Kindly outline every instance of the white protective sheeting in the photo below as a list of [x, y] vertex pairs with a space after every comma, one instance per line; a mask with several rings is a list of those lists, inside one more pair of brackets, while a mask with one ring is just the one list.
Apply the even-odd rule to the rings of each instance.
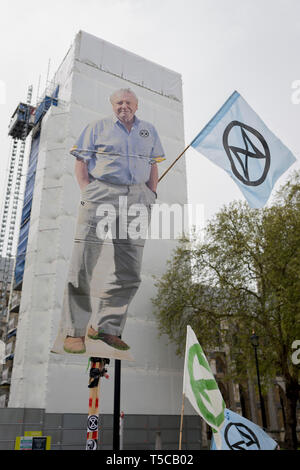
[[127, 81], [171, 98], [182, 101], [182, 92], [181, 75], [166, 68], [157, 65], [143, 58], [121, 48], [111, 44], [84, 32], [80, 32], [81, 38], [78, 56], [79, 61], [86, 64], [122, 78]]
[[[159, 165], [160, 175], [184, 148], [184, 138], [181, 76], [176, 73], [86, 33], [80, 32], [55, 76], [56, 83], [60, 85], [59, 106], [51, 108], [43, 120], [41, 139], [25, 269], [9, 407], [44, 408], [47, 412], [82, 413], [87, 410], [88, 392], [87, 385], [86, 358], [73, 355], [54, 355], [50, 350], [57, 333], [62, 305], [63, 294], [72, 247], [80, 192], [74, 174], [74, 159], [68, 152], [86, 123], [111, 114], [111, 106], [108, 98], [115, 89], [131, 87], [139, 98], [138, 116], [154, 124], [160, 136], [167, 160]], [[158, 330], [152, 314], [151, 298], [155, 296], [153, 275], [161, 276], [166, 268], [166, 264], [176, 244], [175, 240], [146, 240], [142, 269], [142, 283], [130, 306], [123, 336], [124, 340], [129, 342], [135, 362], [122, 362], [122, 389], [121, 406], [125, 413], [144, 414], [179, 414], [181, 404], [183, 360], [176, 357], [174, 346], [168, 344], [167, 337], [158, 337]], [[187, 204], [185, 159], [183, 157], [171, 172], [163, 179], [158, 188], [158, 203]], [[113, 360], [109, 369], [112, 379], [103, 383], [101, 401], [101, 413], [113, 413]], [[187, 413], [194, 413], [189, 407]]]

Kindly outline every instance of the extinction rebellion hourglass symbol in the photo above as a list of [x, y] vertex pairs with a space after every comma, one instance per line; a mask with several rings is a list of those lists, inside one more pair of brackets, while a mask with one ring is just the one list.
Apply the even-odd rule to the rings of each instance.
[[[265, 139], [257, 130], [245, 124], [238, 121], [231, 121], [225, 129], [223, 136], [223, 145], [230, 162], [233, 174], [244, 184], [248, 186], [258, 186], [264, 182], [267, 176], [270, 166], [271, 157], [269, 148]], [[239, 132], [241, 137], [241, 145], [240, 147], [229, 145], [229, 137], [232, 132], [236, 133]], [[261, 167], [261, 174], [253, 176], [253, 165], [257, 159], [264, 161], [264, 163]], [[258, 148], [259, 142], [263, 150], [263, 151]], [[257, 173], [257, 165], [255, 165], [255, 170]]]
[[[253, 431], [248, 427], [242, 423], [229, 423], [226, 427], [224, 433], [224, 437], [226, 442], [228, 446], [231, 450], [248, 450], [248, 448], [252, 447], [251, 451], [252, 450], [260, 450], [260, 446], [259, 441], [257, 437]], [[241, 440], [236, 440], [236, 432], [231, 433], [230, 430], [234, 430], [238, 430], [241, 437]]]

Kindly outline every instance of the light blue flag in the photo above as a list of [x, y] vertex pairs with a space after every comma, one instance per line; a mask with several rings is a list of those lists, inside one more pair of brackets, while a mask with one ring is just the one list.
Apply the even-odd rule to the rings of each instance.
[[260, 208], [264, 206], [268, 200], [275, 182], [296, 160], [294, 156], [290, 151], [268, 128], [237, 91], [235, 91], [217, 113], [192, 142], [191, 146], [226, 171], [237, 184], [251, 207]]
[[[225, 421], [221, 431], [220, 431], [222, 442], [222, 446], [219, 450], [275, 450], [278, 444], [259, 426], [236, 413], [226, 408], [224, 412], [225, 417]], [[214, 439], [212, 438], [211, 450], [217, 450]]]

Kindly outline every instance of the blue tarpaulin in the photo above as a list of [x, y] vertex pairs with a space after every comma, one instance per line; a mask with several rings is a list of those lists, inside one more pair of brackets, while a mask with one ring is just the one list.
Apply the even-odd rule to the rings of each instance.
[[28, 170], [27, 174], [24, 198], [19, 236], [16, 258], [15, 275], [15, 284], [18, 285], [22, 281], [24, 272], [26, 251], [27, 249], [28, 238], [30, 222], [30, 218], [35, 177], [38, 158], [40, 135], [39, 133], [32, 141], [29, 159]]

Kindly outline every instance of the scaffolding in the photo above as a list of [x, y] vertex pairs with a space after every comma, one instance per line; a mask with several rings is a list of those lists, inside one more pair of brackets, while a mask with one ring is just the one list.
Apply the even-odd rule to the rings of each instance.
[[17, 237], [18, 224], [16, 224], [19, 204], [22, 176], [24, 174], [26, 141], [28, 135], [34, 124], [34, 112], [35, 108], [31, 105], [33, 87], [29, 85], [26, 103], [20, 103], [12, 116], [8, 134], [12, 137], [12, 141], [10, 149], [10, 155], [8, 165], [8, 174], [5, 194], [4, 199], [0, 237], [0, 256], [3, 260], [2, 285], [0, 301], [0, 310], [1, 320], [5, 321], [8, 312], [7, 299], [9, 288], [12, 292], [13, 277], [15, 260], [13, 255], [14, 243]]
[[[28, 237], [33, 189], [30, 185], [34, 185], [34, 179], [38, 156], [38, 148], [36, 144], [39, 140], [39, 135], [43, 118], [51, 106], [58, 106], [59, 85], [51, 82], [35, 105], [31, 106], [33, 86], [28, 87], [26, 103], [22, 102], [18, 104], [10, 120], [8, 134], [11, 138], [6, 184], [2, 214], [2, 222], [0, 232], [0, 338], [5, 344], [5, 363], [0, 365], [0, 408], [7, 406], [13, 362], [18, 320], [18, 314], [20, 306], [26, 249], [24, 242]], [[25, 160], [27, 145], [27, 138], [30, 133], [29, 158]], [[22, 185], [22, 179], [26, 175], [26, 183]], [[24, 233], [24, 225], [27, 224], [27, 228]]]

